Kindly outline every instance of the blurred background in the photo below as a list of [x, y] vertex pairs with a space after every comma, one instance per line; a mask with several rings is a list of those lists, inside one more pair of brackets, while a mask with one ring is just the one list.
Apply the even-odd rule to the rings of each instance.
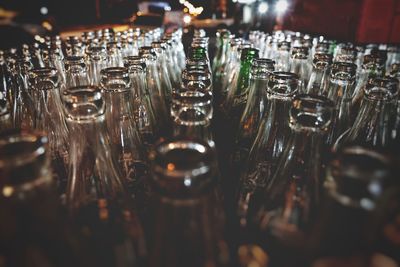
[[167, 29], [182, 26], [189, 30], [195, 28], [204, 28], [212, 34], [217, 28], [228, 28], [233, 32], [239, 35], [246, 35], [247, 31], [257, 29], [268, 32], [277, 29], [300, 31], [316, 35], [322, 34], [328, 38], [359, 43], [400, 43], [400, 0], [394, 0], [175, 0], [153, 1], [119, 0], [0, 0], [0, 32], [1, 36], [0, 49], [5, 49], [31, 42], [37, 35], [52, 34], [71, 35], [76, 31], [108, 27], [122, 27], [126, 26], [155, 27], [162, 25]]

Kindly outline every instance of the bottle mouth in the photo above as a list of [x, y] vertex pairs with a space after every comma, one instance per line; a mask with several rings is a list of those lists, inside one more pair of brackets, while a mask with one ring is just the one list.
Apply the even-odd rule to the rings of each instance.
[[392, 100], [396, 98], [397, 98], [399, 89], [399, 82], [397, 79], [389, 77], [377, 77], [373, 78], [370, 78], [367, 83], [366, 87], [364, 89], [364, 94], [367, 99], [371, 100], [380, 101], [378, 100], [388, 101]]
[[319, 68], [325, 69], [326, 68], [332, 64], [332, 55], [327, 53], [316, 53], [314, 56], [313, 63], [314, 67]]
[[281, 97], [291, 97], [295, 95], [297, 93], [298, 89], [299, 81], [299, 77], [297, 74], [289, 72], [273, 71], [269, 78], [267, 89], [267, 93], [270, 95]]
[[326, 131], [328, 130], [331, 124], [333, 116], [334, 108], [334, 104], [332, 101], [325, 97], [317, 95], [305, 94], [301, 94], [294, 97], [292, 101], [292, 106], [289, 113], [290, 114], [289, 123], [290, 127], [294, 130], [315, 132]]
[[347, 62], [336, 62], [332, 64], [331, 74], [331, 78], [341, 80], [354, 80], [356, 76], [357, 66], [356, 64]]
[[94, 86], [78, 86], [66, 89], [63, 93], [64, 109], [68, 120], [77, 122], [81, 123], [94, 122], [92, 121], [103, 117], [105, 110], [105, 103], [102, 96], [101, 91], [98, 87]]
[[[172, 96], [172, 100], [171, 115], [176, 118], [180, 118], [184, 121], [189, 121], [190, 123], [189, 117], [185, 117], [182, 113], [184, 107], [187, 111], [190, 108], [196, 111], [200, 111], [201, 113], [191, 119], [197, 121], [211, 120], [213, 115], [212, 98], [213, 100], [212, 94], [209, 90], [200, 89], [199, 90], [193, 91], [189, 90], [185, 91], [173, 92]], [[187, 116], [190, 113], [186, 112]]]
[[34, 69], [29, 72], [29, 82], [32, 87], [38, 90], [50, 90], [54, 89], [58, 86], [59, 80], [58, 72], [57, 69], [53, 68], [49, 68], [45, 67], [46, 68], [40, 68]]
[[295, 59], [307, 59], [308, 57], [309, 50], [308, 47], [302, 46], [298, 47], [293, 47], [292, 50], [292, 58]]
[[14, 130], [4, 131], [0, 134], [0, 186], [2, 189], [0, 194], [7, 197], [13, 193], [13, 188], [9, 186], [16, 186], [21, 185], [36, 179], [41, 176], [42, 168], [45, 164], [48, 164], [48, 158], [46, 153], [48, 141], [47, 137], [36, 132], [13, 129]]
[[88, 54], [90, 58], [95, 60], [106, 59], [107, 55], [107, 52], [105, 48], [101, 46], [89, 46], [86, 53]]
[[207, 71], [198, 69], [190, 69], [192, 70], [183, 71], [182, 74], [182, 79], [184, 79], [188, 81], [210, 81], [211, 84], [211, 73]]
[[65, 59], [65, 68], [67, 71], [72, 70], [75, 68], [84, 69], [86, 69], [86, 64], [83, 56], [67, 56]]
[[160, 41], [154, 41], [156, 42], [152, 42], [151, 45], [152, 48], [161, 48], [162, 50], [166, 50], [167, 46], [168, 45], [164, 42]]
[[202, 141], [185, 139], [164, 141], [156, 145], [154, 149], [149, 154], [149, 159], [152, 164], [153, 177], [152, 182], [156, 190], [162, 195], [177, 199], [188, 198], [192, 198], [200, 195], [208, 191], [215, 183], [215, 157], [214, 153], [208, 144]]
[[126, 91], [130, 90], [130, 79], [128, 69], [124, 67], [109, 67], [111, 68], [107, 68], [100, 71], [101, 76], [100, 87], [106, 92], [117, 92]]
[[359, 146], [346, 146], [335, 152], [334, 157], [329, 166], [328, 171], [328, 177], [325, 186], [331, 196], [344, 205], [368, 210], [372, 210], [375, 206], [375, 200], [383, 195], [384, 190], [394, 184], [395, 177], [392, 168], [392, 163], [389, 157], [374, 150]]
[[271, 60], [272, 59], [261, 58], [257, 58], [253, 60], [251, 70], [251, 74], [258, 77], [262, 78], [263, 77], [268, 78], [272, 71], [273, 72], [275, 69], [275, 61]]
[[241, 61], [245, 61], [245, 60], [258, 58], [259, 54], [259, 50], [255, 48], [243, 48], [241, 51]]
[[382, 57], [381, 57], [377, 55], [371, 54], [367, 54], [369, 55], [365, 55], [363, 61], [363, 68], [365, 69], [374, 68], [372, 67], [379, 68], [383, 68], [383, 66], [385, 63]]

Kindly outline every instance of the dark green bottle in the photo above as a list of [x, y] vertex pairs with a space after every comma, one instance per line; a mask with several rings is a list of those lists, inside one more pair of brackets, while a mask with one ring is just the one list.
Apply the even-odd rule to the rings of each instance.
[[241, 59], [239, 72], [237, 73], [237, 77], [234, 81], [228, 92], [228, 96], [225, 105], [225, 111], [228, 115], [231, 121], [235, 122], [235, 126], [238, 123], [243, 113], [247, 100], [249, 93], [250, 73], [252, 64], [254, 59], [258, 57], [258, 49], [252, 48], [244, 48], [241, 53]]

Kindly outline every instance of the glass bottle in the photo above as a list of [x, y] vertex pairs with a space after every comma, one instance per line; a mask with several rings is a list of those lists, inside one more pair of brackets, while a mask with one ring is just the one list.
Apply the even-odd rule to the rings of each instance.
[[162, 51], [158, 52], [159, 56], [161, 55], [159, 62], [159, 65], [164, 65], [164, 66], [166, 70], [162, 70], [167, 73], [165, 76], [169, 78], [171, 85], [171, 89], [173, 89], [179, 87], [180, 82], [179, 75], [180, 71], [179, 73], [180, 68], [178, 65], [178, 61], [177, 57], [173, 51], [172, 52], [173, 47], [172, 40], [168, 39], [168, 41], [163, 41], [153, 42], [151, 46], [156, 50], [162, 49]]
[[54, 180], [58, 183], [59, 193], [65, 193], [67, 178], [68, 152], [69, 147], [68, 138], [68, 130], [63, 111], [63, 105], [61, 101], [59, 77], [56, 68], [41, 68], [32, 70], [29, 74], [29, 81], [30, 85], [37, 96], [38, 101], [36, 104], [37, 115], [35, 119], [36, 123], [36, 129], [46, 134], [49, 145], [49, 152]]
[[107, 50], [108, 58], [107, 67], [123, 67], [123, 57], [121, 45], [119, 42], [113, 41], [111, 41], [107, 43]]
[[322, 95], [326, 88], [329, 78], [329, 73], [332, 61], [332, 55], [325, 53], [315, 53], [314, 58], [312, 64], [312, 69], [306, 90], [306, 94], [318, 94]]
[[66, 82], [65, 87], [68, 88], [72, 87], [89, 85], [90, 81], [86, 63], [85, 64], [85, 60], [83, 56], [67, 56], [65, 59], [65, 72]]
[[213, 151], [206, 143], [184, 139], [161, 142], [149, 155], [152, 166], [152, 177], [151, 182], [154, 193], [152, 219], [149, 227], [150, 255], [149, 266], [154, 267], [160, 266], [169, 267], [191, 266], [198, 267], [209, 265], [214, 266], [227, 266], [229, 262], [229, 254], [227, 245], [223, 237], [223, 222], [222, 213], [215, 194], [216, 177], [215, 158]]
[[290, 71], [290, 53], [289, 53], [291, 46], [290, 42], [284, 41], [279, 41], [277, 45], [277, 51], [274, 58], [271, 58], [276, 62], [275, 69], [277, 71], [281, 71], [286, 72]]
[[266, 107], [255, 140], [251, 143], [250, 152], [247, 152], [248, 158], [242, 157], [241, 160], [246, 162], [244, 166], [241, 166], [240, 175], [238, 201], [238, 214], [241, 226], [246, 226], [249, 218], [253, 217], [255, 214], [250, 214], [248, 209], [251, 201], [257, 201], [257, 195], [263, 195], [265, 187], [270, 181], [275, 172], [279, 160], [288, 142], [290, 135], [290, 130], [287, 118], [292, 102], [293, 97], [298, 93], [298, 77], [295, 73], [281, 72], [273, 72], [270, 77], [266, 91]]
[[351, 105], [352, 95], [353, 89], [355, 85], [356, 75], [356, 71], [357, 67], [354, 63], [340, 62], [336, 62], [332, 65], [329, 82], [327, 89], [323, 94], [335, 103], [335, 114], [332, 125], [330, 133], [327, 140], [328, 144], [332, 144], [344, 131], [351, 127]]
[[143, 266], [146, 251], [144, 242], [142, 229], [134, 209], [134, 204], [125, 189], [125, 181], [120, 177], [117, 166], [114, 162], [110, 142], [105, 127], [105, 103], [98, 88], [91, 86], [82, 86], [65, 90], [63, 94], [65, 112], [70, 130], [70, 150], [68, 187], [67, 194], [67, 206], [70, 219], [69, 224], [79, 236], [78, 241], [84, 254], [88, 255], [86, 266]]
[[131, 87], [129, 74], [127, 69], [122, 67], [112, 67], [101, 70], [101, 88], [106, 106], [105, 115], [105, 122], [110, 143], [111, 151], [116, 158], [121, 175], [128, 187], [128, 191], [134, 196], [139, 193], [147, 174], [147, 166], [145, 162], [144, 147], [134, 119], [135, 110], [134, 109], [134, 93]]
[[[301, 94], [294, 97], [289, 114], [289, 123], [292, 133], [278, 162], [276, 170], [264, 189], [264, 193], [259, 199], [252, 202], [249, 210], [255, 215], [250, 222], [260, 231], [269, 236], [259, 242], [263, 242], [271, 256], [271, 262], [281, 262], [285, 265], [296, 262], [304, 256], [304, 245], [307, 236], [315, 220], [316, 213], [320, 204], [321, 174], [323, 138], [328, 131], [332, 120], [334, 104], [325, 97]], [[280, 252], [285, 249], [285, 253]]]
[[163, 88], [165, 93], [165, 97], [169, 108], [171, 101], [172, 86], [170, 77], [168, 72], [168, 68], [166, 62], [165, 51], [165, 47], [163, 43], [157, 42], [153, 42], [151, 47], [152, 47], [157, 56], [157, 66], [159, 77], [161, 84], [161, 88]]
[[86, 53], [87, 57], [88, 67], [88, 74], [90, 82], [91, 85], [95, 85], [96, 86], [100, 85], [101, 75], [100, 77], [100, 72], [101, 70], [106, 68], [107, 66], [107, 53], [105, 48], [100, 46], [89, 46]]
[[190, 90], [182, 90], [173, 94], [173, 98], [171, 110], [171, 115], [173, 119], [173, 136], [177, 138], [195, 138], [208, 143], [210, 147], [215, 149], [215, 146], [210, 127], [211, 120], [213, 115], [212, 100], [212, 92], [199, 87], [198, 89], [191, 88]]
[[66, 51], [67, 57], [74, 56], [83, 56], [84, 54], [84, 48], [82, 43], [79, 37], [77, 36], [69, 36], [65, 42]]
[[49, 62], [49, 67], [58, 69], [57, 70], [62, 83], [66, 83], [65, 69], [64, 62], [64, 57], [61, 49], [62, 48], [54, 44], [50, 47], [48, 52]]
[[135, 119], [137, 127], [142, 139], [147, 146], [154, 144], [158, 132], [158, 128], [156, 124], [149, 92], [148, 92], [146, 80], [146, 66], [143, 60], [136, 56], [129, 56], [124, 59], [124, 65], [128, 70], [131, 82], [131, 87], [135, 98], [134, 103]]
[[250, 72], [252, 63], [254, 59], [258, 58], [258, 50], [251, 48], [246, 48], [242, 50], [241, 55], [240, 69], [238, 75], [228, 93], [227, 99], [224, 105], [225, 112], [228, 114], [229, 118], [233, 121], [235, 125], [239, 122], [245, 108], [248, 97], [249, 92]]
[[[241, 151], [243, 149], [248, 151], [252, 144], [256, 135], [267, 104], [266, 94], [267, 84], [274, 70], [274, 61], [267, 59], [255, 59], [252, 64], [251, 70], [250, 81], [249, 96], [242, 116], [240, 120], [238, 132], [236, 136], [236, 141], [234, 146]], [[239, 155], [240, 160], [236, 162], [242, 162], [242, 160], [247, 159], [248, 154], [242, 156], [239, 151]]]
[[28, 74], [32, 67], [31, 63], [23, 59], [16, 59], [15, 64], [12, 70], [13, 82], [14, 82], [13, 91], [14, 89], [13, 96], [13, 126], [17, 128], [29, 130], [30, 129], [35, 129], [36, 125], [36, 111], [35, 102], [34, 95], [30, 94], [30, 89], [28, 85]]
[[200, 88], [204, 89], [206, 91], [212, 92], [212, 88], [211, 73], [207, 70], [206, 70], [199, 68], [198, 68], [190, 70], [186, 69], [182, 72], [182, 81], [181, 88], [185, 90], [196, 90]]
[[140, 57], [144, 59], [146, 66], [146, 80], [147, 86], [150, 96], [156, 123], [159, 128], [159, 136], [168, 136], [170, 131], [169, 126], [170, 123], [169, 110], [167, 107], [166, 96], [165, 88], [162, 88], [157, 68], [156, 57], [155, 53], [151, 47], [141, 47], [139, 51]]
[[324, 204], [321, 208], [314, 228], [309, 239], [312, 266], [355, 266], [360, 267], [369, 266], [374, 247], [370, 244], [376, 231], [373, 226], [376, 214], [381, 220], [384, 208], [380, 206], [390, 185], [394, 177], [391, 171], [391, 161], [387, 156], [376, 151], [357, 146], [345, 146], [334, 154], [332, 160], [329, 165], [324, 185]]
[[217, 49], [213, 62], [212, 69], [213, 75], [213, 79], [215, 86], [220, 87], [222, 84], [222, 77], [227, 74], [225, 72], [224, 74], [225, 67], [228, 61], [228, 54], [230, 47], [230, 41], [232, 36], [229, 30], [225, 29], [221, 29], [216, 32], [217, 41]]
[[358, 76], [357, 82], [352, 95], [352, 101], [353, 117], [357, 116], [356, 115], [362, 99], [364, 90], [363, 89], [366, 85], [369, 78], [377, 77], [381, 77], [384, 73], [384, 62], [379, 56], [375, 55], [365, 55], [363, 61], [362, 68]]
[[299, 92], [302, 93], [306, 93], [306, 89], [308, 85], [309, 80], [311, 71], [310, 69], [310, 65], [308, 63], [308, 54], [309, 50], [308, 47], [293, 47], [292, 49], [290, 63], [290, 72], [294, 73], [298, 75], [300, 79]]
[[373, 78], [369, 79], [364, 89], [364, 95], [360, 109], [352, 127], [342, 134], [337, 140], [335, 144], [336, 149], [341, 146], [348, 143], [353, 143], [361, 145], [376, 147], [381, 147], [385, 148], [389, 143], [393, 129], [395, 124], [395, 120], [398, 95], [398, 88], [399, 82], [393, 78], [386, 77], [382, 78]]
[[52, 178], [47, 146], [47, 138], [37, 132], [14, 130], [3, 132], [0, 136], [0, 239], [2, 266], [34, 267], [53, 266], [58, 267], [81, 266], [77, 256], [79, 248], [74, 245], [72, 236], [67, 231], [65, 221], [59, 201], [54, 182]]

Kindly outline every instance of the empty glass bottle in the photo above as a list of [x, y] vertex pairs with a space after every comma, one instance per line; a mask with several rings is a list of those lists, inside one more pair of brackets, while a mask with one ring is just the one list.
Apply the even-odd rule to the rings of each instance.
[[107, 50], [108, 58], [107, 67], [123, 67], [123, 57], [121, 45], [120, 43], [115, 41], [112, 41], [107, 43]]
[[142, 47], [139, 51], [140, 56], [144, 59], [146, 66], [146, 76], [147, 88], [150, 94], [150, 96], [156, 123], [159, 127], [159, 135], [164, 136], [169, 136], [169, 125], [170, 121], [169, 114], [169, 109], [167, 108], [166, 95], [165, 88], [162, 88], [160, 78], [157, 67], [156, 59], [156, 55], [151, 47]]
[[184, 90], [196, 90], [200, 88], [205, 90], [206, 91], [212, 92], [212, 87], [211, 74], [208, 70], [204, 70], [199, 68], [195, 68], [190, 70], [186, 69], [182, 72], [182, 80], [181, 89]]
[[68, 125], [70, 126], [70, 151], [67, 199], [71, 227], [79, 234], [79, 242], [81, 251], [87, 255], [85, 266], [144, 266], [145, 247], [142, 230], [134, 209], [132, 201], [125, 189], [125, 180], [121, 179], [117, 165], [114, 163], [109, 139], [105, 127], [105, 103], [99, 89], [89, 86], [66, 89], [63, 94]]
[[374, 216], [382, 220], [384, 207], [379, 207], [389, 188], [393, 189], [391, 166], [390, 158], [376, 151], [357, 146], [345, 146], [334, 154], [333, 159], [329, 165], [324, 186], [324, 204], [321, 208], [316, 224], [309, 239], [311, 260], [314, 266], [371, 266], [369, 262], [376, 247], [370, 245], [373, 237], [377, 233], [373, 226]]
[[154, 144], [158, 132], [158, 128], [156, 124], [149, 92], [148, 92], [146, 80], [146, 66], [143, 60], [136, 56], [131, 56], [124, 59], [124, 66], [128, 69], [129, 75], [131, 82], [131, 87], [133, 91], [135, 100], [134, 101], [134, 109], [135, 113], [134, 115], [137, 127], [143, 141], [147, 145]]
[[351, 127], [351, 105], [352, 95], [353, 89], [355, 85], [356, 75], [356, 71], [357, 67], [354, 63], [340, 62], [333, 63], [330, 75], [329, 82], [327, 89], [323, 94], [335, 103], [335, 109], [336, 113], [333, 120], [333, 125], [331, 129], [331, 132], [328, 137], [328, 143], [331, 144], [346, 130]]
[[[258, 229], [270, 236], [262, 240], [270, 253], [272, 262], [281, 262], [285, 265], [287, 261], [293, 263], [303, 256], [304, 243], [308, 232], [313, 224], [320, 201], [322, 155], [323, 143], [323, 137], [328, 131], [332, 120], [334, 104], [325, 97], [308, 95], [296, 95], [293, 100], [289, 118], [289, 123], [292, 133], [278, 162], [275, 173], [269, 181], [261, 198], [251, 203], [250, 209], [254, 215], [252, 223]], [[281, 253], [282, 249], [287, 253]], [[287, 257], [288, 253], [292, 257]]]
[[182, 90], [173, 94], [173, 98], [171, 110], [171, 114], [173, 119], [173, 135], [177, 138], [195, 138], [208, 143], [211, 148], [215, 148], [215, 146], [210, 126], [211, 120], [213, 115], [212, 100], [212, 95], [211, 91], [205, 90], [201, 87], [196, 90]]
[[222, 213], [215, 194], [216, 176], [215, 156], [212, 149], [204, 142], [183, 139], [168, 141], [158, 144], [149, 156], [152, 166], [152, 177], [151, 181], [154, 192], [154, 201], [152, 217], [149, 229], [149, 236], [151, 252], [149, 266], [153, 267], [162, 266], [189, 266], [199, 267], [207, 265], [216, 266], [227, 266], [229, 262], [228, 248], [223, 236], [223, 224]]
[[292, 48], [290, 64], [290, 72], [294, 73], [298, 75], [300, 80], [299, 91], [301, 93], [306, 93], [311, 71], [310, 65], [308, 63], [308, 54], [309, 50], [308, 47], [303, 46], [301, 47], [294, 47]]
[[50, 166], [47, 147], [47, 138], [37, 132], [12, 130], [14, 131], [3, 132], [0, 136], [0, 234], [1, 259], [3, 266], [34, 267], [52, 266], [56, 267], [81, 266], [76, 253], [80, 249], [73, 242], [72, 236], [67, 232], [65, 221], [59, 202]]
[[290, 53], [289, 53], [291, 46], [290, 42], [284, 41], [278, 42], [277, 49], [277, 50], [273, 58], [272, 58], [276, 63], [275, 67], [276, 71], [281, 71], [286, 72], [290, 71]]
[[100, 83], [101, 78], [100, 73], [101, 70], [106, 68], [107, 66], [107, 53], [105, 48], [100, 46], [89, 46], [86, 51], [88, 66], [88, 73], [91, 86], [92, 85], [98, 86]]
[[385, 63], [383, 59], [377, 55], [371, 55], [365, 55], [363, 61], [362, 68], [358, 76], [357, 82], [352, 95], [353, 115], [355, 117], [361, 102], [364, 90], [363, 90], [367, 83], [370, 78], [383, 76], [384, 72], [384, 65]]
[[237, 77], [230, 88], [226, 101], [224, 104], [224, 109], [230, 120], [234, 122], [235, 126], [238, 124], [245, 108], [248, 97], [249, 92], [250, 74], [251, 66], [254, 59], [258, 58], [258, 50], [251, 48], [244, 48], [241, 53], [241, 58], [240, 69]]
[[398, 93], [398, 81], [393, 78], [386, 77], [384, 78], [373, 78], [369, 79], [367, 84], [364, 89], [364, 95], [360, 109], [352, 127], [342, 134], [337, 140], [335, 145], [337, 148], [344, 144], [351, 143], [368, 146], [377, 147], [386, 147], [389, 143], [396, 118], [396, 112]]
[[322, 95], [325, 90], [326, 90], [327, 84], [329, 80], [329, 73], [332, 61], [332, 55], [325, 53], [316, 53], [313, 60], [312, 65], [312, 69], [306, 90], [305, 90], [307, 94], [318, 94]]
[[171, 102], [172, 85], [167, 66], [166, 61], [165, 51], [166, 49], [164, 44], [160, 42], [153, 42], [151, 47], [152, 47], [157, 56], [157, 66], [159, 77], [161, 84], [161, 89], [162, 87], [165, 93], [165, 98], [167, 102], [167, 107], [169, 107]]
[[32, 70], [29, 74], [29, 82], [38, 101], [36, 104], [36, 129], [46, 134], [49, 144], [49, 152], [54, 179], [58, 184], [59, 192], [64, 193], [66, 188], [67, 178], [68, 152], [69, 147], [68, 138], [68, 130], [63, 111], [63, 105], [61, 101], [60, 90], [60, 83], [58, 74], [56, 68], [42, 68]]
[[128, 191], [135, 196], [139, 192], [147, 174], [147, 166], [145, 162], [144, 147], [137, 128], [134, 118], [135, 111], [134, 108], [134, 93], [131, 87], [129, 74], [127, 69], [123, 67], [112, 67], [101, 70], [101, 88], [106, 105], [105, 116], [105, 121], [112, 154], [116, 158], [121, 175], [128, 187]]
[[259, 194], [263, 195], [266, 186], [270, 181], [276, 170], [277, 164], [287, 144], [290, 134], [290, 130], [287, 118], [292, 103], [292, 99], [298, 92], [298, 77], [295, 73], [279, 72], [273, 72], [270, 77], [266, 91], [266, 105], [263, 117], [261, 123], [254, 141], [247, 149], [251, 149], [247, 154], [249, 159], [241, 158], [247, 163], [241, 168], [242, 174], [239, 186], [238, 205], [238, 213], [241, 225], [246, 226], [248, 222], [247, 220], [252, 218], [255, 214], [249, 214], [249, 203], [253, 201], [257, 201], [257, 198], [252, 195]]
[[227, 74], [225, 73], [224, 72], [225, 68], [228, 61], [230, 42], [232, 36], [229, 30], [223, 29], [222, 30], [218, 30], [216, 34], [217, 38], [217, 49], [213, 62], [212, 69], [213, 75], [213, 79], [215, 86], [220, 87], [222, 84], [222, 77]]
[[83, 56], [67, 56], [65, 59], [65, 72], [66, 82], [65, 87], [68, 88], [72, 87], [90, 85], [90, 81], [87, 66], [85, 62], [85, 60]]

